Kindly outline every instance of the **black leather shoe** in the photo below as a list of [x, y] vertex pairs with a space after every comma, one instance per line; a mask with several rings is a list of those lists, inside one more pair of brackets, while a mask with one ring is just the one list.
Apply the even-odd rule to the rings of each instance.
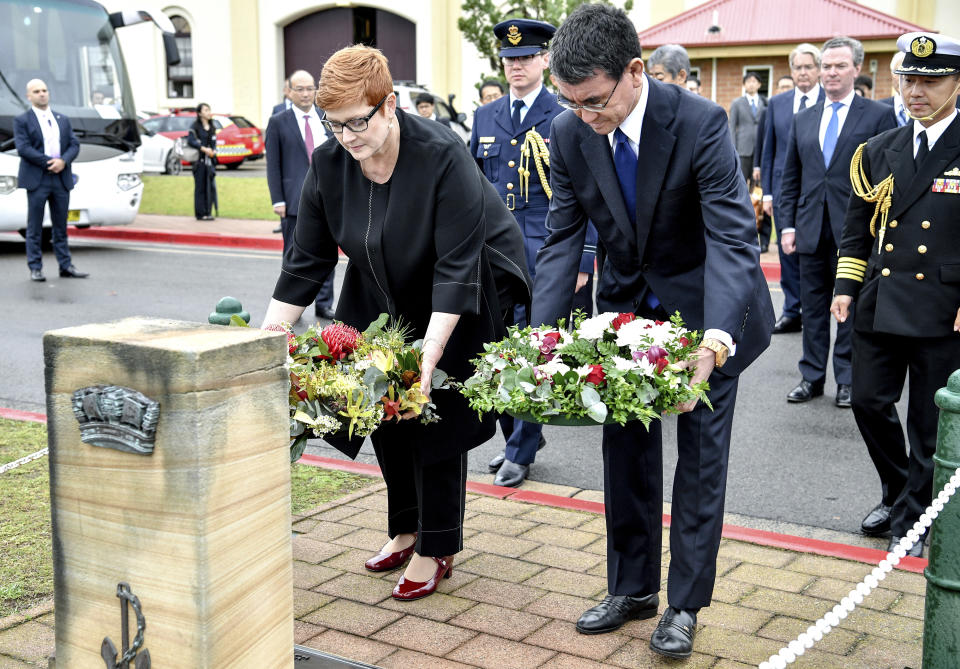
[[273, 235], [274, 234], [278, 234], [282, 233], [282, 227], [279, 226], [272, 230]]
[[[918, 541], [912, 546], [910, 550], [906, 552], [906, 556], [911, 557], [922, 557], [923, 553], [923, 548], [925, 539], [925, 535], [918, 539]], [[902, 537], [892, 536], [889, 543], [887, 551], [891, 553], [901, 541]]]
[[795, 317], [781, 316], [777, 321], [773, 329], [773, 334], [793, 333], [802, 331], [802, 320], [800, 316]]
[[873, 536], [883, 534], [890, 531], [891, 525], [891, 516], [892, 506], [888, 506], [881, 502], [870, 511], [864, 518], [861, 523], [861, 529], [864, 534]]
[[[488, 469], [490, 473], [496, 473], [504, 463], [505, 459], [505, 452], [501, 451], [498, 455], [491, 459], [488, 464]], [[539, 439], [537, 451], [538, 452], [544, 448], [546, 444], [546, 441], [541, 432]]]
[[651, 618], [656, 615], [659, 604], [658, 593], [641, 597], [621, 595], [607, 595], [601, 603], [583, 613], [576, 624], [577, 631], [584, 634], [599, 634], [617, 630], [630, 620]]
[[326, 307], [328, 308], [315, 308], [315, 314], [317, 318], [321, 318], [329, 320], [335, 320], [335, 312], [332, 308]]
[[661, 618], [651, 637], [650, 647], [655, 653], [675, 658], [685, 658], [691, 655], [694, 635], [696, 631], [696, 615], [692, 612], [668, 607]]
[[494, 481], [494, 485], [508, 487], [519, 487], [527, 477], [529, 472], [529, 465], [514, 463], [508, 460], [505, 460], [500, 468]]
[[41, 269], [33, 269], [30, 273], [30, 280], [37, 282], [43, 282], [46, 280], [43, 274]]
[[763, 253], [767, 253], [769, 250], [769, 243], [761, 243], [760, 248], [760, 252]]
[[848, 384], [838, 384], [835, 400], [835, 405], [840, 408], [850, 408], [852, 404], [851, 399], [851, 386]]
[[815, 385], [805, 380], [802, 380], [787, 396], [787, 401], [791, 403], [800, 403], [809, 401], [816, 397], [823, 395], [823, 385], [819, 384]]
[[66, 268], [61, 268], [59, 272], [60, 277], [65, 278], [85, 278], [90, 275], [87, 273], [81, 272], [76, 269], [72, 264]]

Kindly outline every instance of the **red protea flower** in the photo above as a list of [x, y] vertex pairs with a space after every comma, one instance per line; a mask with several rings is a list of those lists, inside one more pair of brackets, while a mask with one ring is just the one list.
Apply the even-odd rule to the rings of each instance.
[[634, 313], [629, 312], [625, 312], [619, 314], [612, 320], [611, 325], [614, 331], [618, 331], [623, 324], [633, 321], [636, 317]]
[[352, 327], [341, 323], [333, 323], [324, 327], [320, 334], [322, 339], [329, 349], [331, 356], [334, 360], [340, 360], [354, 351], [357, 345], [357, 341], [360, 336], [359, 331]]

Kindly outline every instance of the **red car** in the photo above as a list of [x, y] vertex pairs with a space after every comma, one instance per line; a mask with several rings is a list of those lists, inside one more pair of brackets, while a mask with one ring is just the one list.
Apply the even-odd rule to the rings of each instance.
[[[236, 169], [246, 160], [255, 160], [264, 158], [264, 144], [262, 132], [247, 119], [241, 116], [225, 114], [213, 114], [213, 122], [217, 130], [217, 162], [224, 165], [229, 169]], [[160, 134], [174, 140], [186, 136], [196, 117], [195, 111], [191, 110], [171, 110], [170, 114], [156, 115], [142, 121], [142, 125], [152, 132]]]

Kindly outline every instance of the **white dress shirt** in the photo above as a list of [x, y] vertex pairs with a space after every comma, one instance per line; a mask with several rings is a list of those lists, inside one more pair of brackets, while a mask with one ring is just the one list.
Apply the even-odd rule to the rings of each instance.
[[[894, 111], [897, 118], [898, 125], [902, 126], [910, 122], [910, 118], [904, 105], [902, 97], [899, 93], [893, 95]], [[901, 122], [901, 113], [906, 120], [905, 122]]]
[[60, 130], [59, 125], [50, 108], [42, 110], [34, 106], [32, 108], [38, 120], [44, 139], [44, 154], [52, 158], [60, 158]]
[[813, 86], [808, 92], [804, 93], [798, 88], [794, 88], [793, 113], [796, 114], [800, 109], [801, 100], [805, 96], [807, 97], [806, 108], [811, 107], [818, 102], [820, 91], [820, 86], [819, 83]]
[[928, 150], [932, 151], [935, 144], [942, 135], [957, 116], [957, 111], [955, 107], [948, 116], [926, 128], [922, 125], [920, 121], [913, 121], [913, 155], [915, 159], [919, 148], [919, 142], [918, 137], [921, 131], [926, 131]]
[[[326, 135], [315, 106], [311, 106], [309, 112], [304, 112], [296, 107], [292, 108], [297, 120], [301, 138], [304, 143], [304, 147], [306, 147], [306, 133], [305, 126], [309, 121], [315, 149], [326, 140]], [[273, 202], [273, 207], [285, 206], [285, 201]]]
[[[824, 107], [821, 118], [819, 130], [819, 143], [822, 150], [827, 127], [834, 112], [832, 105], [835, 102], [826, 97], [824, 103]], [[854, 90], [852, 90], [846, 97], [839, 101], [843, 105], [836, 111], [838, 120], [837, 135], [838, 139], [842, 131], [845, 120], [851, 104], [856, 94]]]
[[522, 124], [528, 111], [539, 95], [543, 87], [542, 84], [534, 90], [521, 98], [517, 98], [512, 91], [510, 92], [509, 99], [510, 104], [509, 111], [512, 118], [513, 112], [513, 107], [514, 103], [517, 99], [521, 99], [524, 104], [521, 108], [520, 113], [520, 120]]
[[[649, 89], [649, 78], [644, 74], [644, 83], [641, 89], [640, 97], [635, 107], [618, 127], [626, 136], [631, 149], [637, 155], [642, 129], [643, 119], [647, 105]], [[718, 329], [707, 329], [704, 334], [704, 338], [716, 339], [724, 344], [730, 351], [730, 356], [735, 355], [736, 347], [730, 334]], [[614, 136], [615, 132], [610, 132], [608, 138], [613, 153], [616, 141]], [[638, 197], [641, 195], [638, 190]]]

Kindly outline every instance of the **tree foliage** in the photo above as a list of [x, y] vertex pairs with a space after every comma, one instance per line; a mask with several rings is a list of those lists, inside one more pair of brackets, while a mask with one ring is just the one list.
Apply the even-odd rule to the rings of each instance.
[[[558, 27], [570, 13], [587, 0], [528, 0], [521, 2], [514, 0], [505, 0], [499, 3], [492, 0], [463, 0], [458, 26], [465, 39], [475, 46], [480, 53], [487, 59], [493, 72], [501, 73], [500, 60], [498, 56], [499, 44], [493, 33], [494, 26], [507, 18], [526, 18], [544, 21]], [[633, 0], [626, 0], [621, 3], [607, 3], [621, 5], [628, 13], [632, 8]]]

